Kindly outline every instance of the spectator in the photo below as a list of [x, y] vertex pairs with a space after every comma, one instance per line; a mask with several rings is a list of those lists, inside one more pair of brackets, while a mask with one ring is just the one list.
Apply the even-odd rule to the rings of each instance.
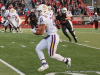
[[0, 27], [1, 25], [1, 18], [2, 18], [0, 13]]
[[75, 12], [74, 7], [74, 6], [71, 6], [72, 15], [74, 15], [74, 10]]
[[78, 8], [76, 8], [76, 12], [75, 15], [80, 15], [80, 12]]
[[36, 0], [31, 0], [32, 6], [34, 9], [35, 7]]
[[0, 9], [1, 11], [1, 6], [2, 4], [0, 2]]
[[1, 11], [5, 11], [6, 10], [4, 4], [3, 6], [2, 4]]
[[9, 9], [13, 8], [13, 6], [12, 4], [8, 7]]

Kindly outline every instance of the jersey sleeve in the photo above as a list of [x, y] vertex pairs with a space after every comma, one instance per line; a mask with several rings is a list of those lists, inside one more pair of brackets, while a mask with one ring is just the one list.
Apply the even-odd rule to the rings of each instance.
[[63, 16], [66, 16], [66, 13], [62, 13]]
[[45, 24], [46, 25], [45, 17], [41, 16], [40, 18], [39, 16], [39, 24], [42, 25], [40, 24]]
[[59, 16], [56, 16], [56, 19], [59, 20]]

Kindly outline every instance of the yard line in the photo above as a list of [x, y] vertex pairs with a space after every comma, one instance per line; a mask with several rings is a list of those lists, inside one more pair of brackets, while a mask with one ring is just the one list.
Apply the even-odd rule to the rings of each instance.
[[[93, 47], [89, 46], [86, 45], [88, 44], [81, 44], [72, 42], [72, 43], [83, 46], [96, 49], [100, 50], [100, 48]], [[63, 40], [61, 40], [67, 42], [69, 41]]]
[[88, 32], [80, 32], [76, 31], [74, 32], [81, 33], [89, 33], [100, 34], [100, 33]]
[[26, 75], [20, 71], [9, 64], [1, 59], [0, 60], [0, 61], [6, 65], [13, 70], [21, 75]]

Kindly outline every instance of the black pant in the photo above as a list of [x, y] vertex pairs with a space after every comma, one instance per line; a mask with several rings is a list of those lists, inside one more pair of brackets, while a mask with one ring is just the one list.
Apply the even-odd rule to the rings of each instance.
[[30, 22], [32, 30], [33, 29], [35, 25], [36, 28], [38, 28], [37, 23], [38, 22]]
[[68, 23], [64, 25], [62, 25], [62, 30], [65, 36], [69, 38], [70, 41], [71, 39], [67, 32], [66, 31], [67, 28], [73, 37], [76, 43], [77, 41], [75, 34], [74, 36], [74, 31], [72, 31], [72, 26], [71, 28], [70, 22], [68, 25]]
[[98, 29], [98, 21], [95, 20], [94, 23], [95, 21], [95, 29]]

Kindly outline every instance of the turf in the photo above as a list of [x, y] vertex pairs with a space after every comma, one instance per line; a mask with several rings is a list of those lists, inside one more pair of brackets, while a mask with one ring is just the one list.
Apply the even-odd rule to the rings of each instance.
[[[63, 73], [57, 73], [54, 75], [73, 75], [66, 71], [71, 71], [71, 73], [76, 73], [74, 72], [75, 70], [77, 74], [78, 73], [90, 75], [99, 75], [96, 73], [92, 71], [100, 71], [100, 36], [100, 29], [96, 30], [91, 28], [76, 28], [73, 30], [75, 30], [78, 41], [78, 43], [74, 43], [74, 41], [69, 32], [69, 36], [70, 35], [72, 39], [72, 43], [68, 42], [68, 38], [63, 34], [61, 28], [59, 31], [58, 29], [58, 34], [59, 34], [62, 41], [63, 42], [60, 42], [57, 49], [57, 53], [60, 54], [65, 57], [71, 57], [72, 61], [72, 66], [69, 68], [66, 67], [66, 64], [63, 63], [49, 57], [47, 49], [43, 50], [44, 53], [47, 61], [49, 65], [49, 68], [46, 70], [42, 72], [38, 72], [37, 70], [41, 65], [41, 61], [39, 59], [37, 54], [35, 50], [36, 46], [43, 38], [46, 34], [42, 35], [44, 36], [39, 36], [32, 34], [30, 29], [23, 29], [23, 33], [13, 33], [9, 32], [9, 28], [8, 31], [5, 33], [0, 33], [0, 59], [1, 59], [13, 66], [22, 72], [27, 75], [45, 75], [49, 73], [58, 72], [65, 72]], [[5, 65], [0, 62], [0, 66], [3, 66], [1, 67], [0, 68], [0, 75], [17, 75], [17, 73], [12, 70]], [[4, 72], [5, 69], [9, 69]], [[92, 47], [96, 47], [94, 48], [90, 48]], [[83, 45], [78, 45], [81, 44]], [[85, 45], [87, 46], [82, 46]], [[91, 47], [87, 47], [88, 46], [89, 46]], [[85, 72], [80, 72], [83, 71]], [[91, 72], [86, 72], [89, 71]], [[10, 73], [12, 74], [7, 74]], [[96, 49], [97, 48], [99, 49]]]

